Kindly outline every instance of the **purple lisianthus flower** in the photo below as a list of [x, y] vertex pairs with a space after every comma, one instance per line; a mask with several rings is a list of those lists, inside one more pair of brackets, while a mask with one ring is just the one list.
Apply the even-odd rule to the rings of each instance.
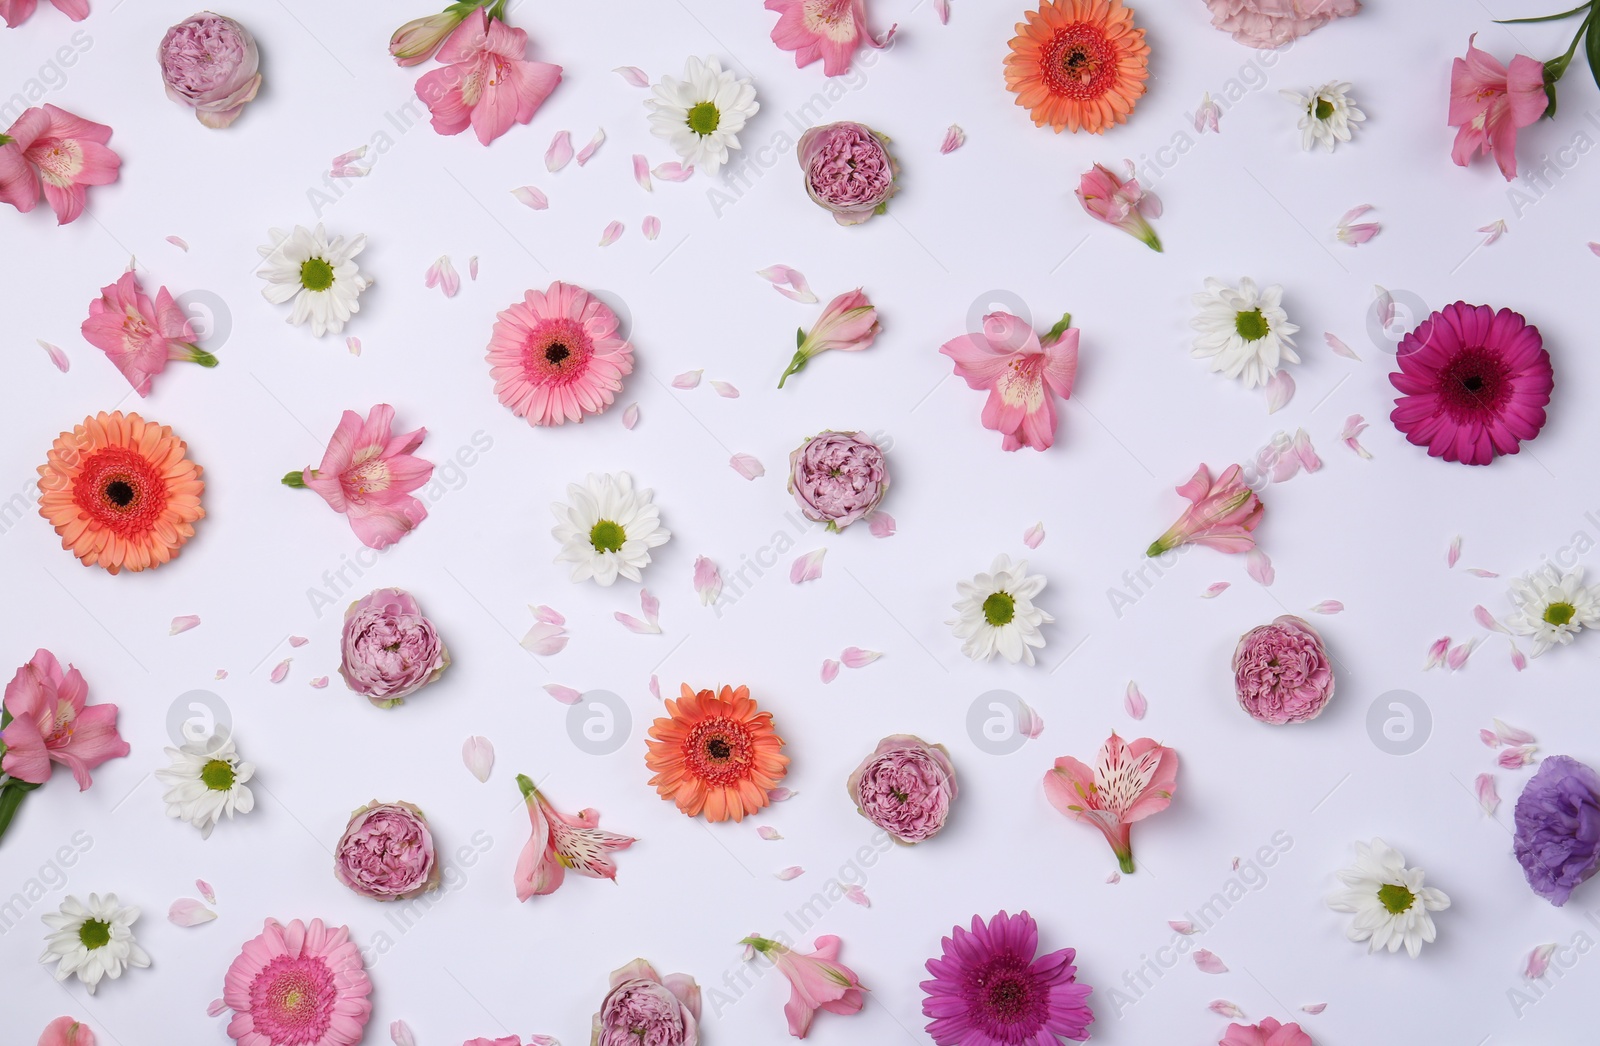
[[884, 451], [866, 435], [858, 432], [839, 432], [828, 430], [808, 439], [791, 454], [788, 488], [808, 519], [827, 524], [829, 529], [839, 531], [875, 510], [887, 491], [890, 481]]
[[806, 190], [815, 202], [832, 212], [837, 222], [845, 226], [859, 224], [886, 210], [888, 201], [898, 189], [896, 180], [900, 167], [887, 149], [887, 138], [861, 123], [844, 121], [808, 129], [798, 143], [797, 156], [805, 177]]
[[194, 109], [201, 123], [212, 128], [226, 128], [239, 116], [245, 104], [255, 98], [261, 86], [257, 45], [247, 29], [232, 19], [204, 11], [171, 27], [161, 41], [158, 55], [168, 96]]
[[1565, 904], [1574, 889], [1600, 870], [1600, 773], [1567, 755], [1547, 758], [1526, 785], [1516, 804], [1514, 851], [1534, 892], [1557, 906]]
[[363, 695], [378, 708], [392, 708], [408, 696], [440, 677], [451, 662], [449, 653], [431, 621], [423, 615], [416, 599], [402, 589], [378, 589], [350, 606], [345, 615], [339, 671], [349, 688]]
[[850, 776], [846, 786], [861, 815], [902, 843], [914, 844], [932, 837], [944, 827], [957, 792], [954, 768], [943, 745], [931, 745], [912, 735], [894, 735], [884, 738]]

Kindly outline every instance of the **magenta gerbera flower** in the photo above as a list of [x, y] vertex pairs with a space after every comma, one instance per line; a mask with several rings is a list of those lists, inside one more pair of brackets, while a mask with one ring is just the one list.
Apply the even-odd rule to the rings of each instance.
[[307, 925], [297, 919], [285, 925], [268, 918], [261, 935], [247, 942], [226, 973], [223, 1001], [235, 1013], [226, 1031], [241, 1046], [349, 1046], [360, 1041], [371, 1012], [371, 985], [357, 946], [350, 941], [348, 927], [327, 928], [319, 918]]
[[1521, 441], [1533, 439], [1544, 424], [1553, 381], [1550, 359], [1537, 328], [1509, 309], [1495, 310], [1458, 301], [1433, 314], [1403, 339], [1398, 347], [1399, 370], [1390, 375], [1391, 384], [1402, 393], [1389, 417], [1412, 444], [1427, 447], [1430, 456], [1473, 465], [1487, 465], [1498, 454], [1517, 454]]
[[523, 300], [498, 313], [487, 356], [499, 401], [533, 425], [556, 425], [568, 421], [582, 421], [585, 414], [599, 414], [611, 405], [622, 386], [621, 378], [633, 370], [632, 345], [618, 333], [618, 318], [613, 310], [584, 289], [557, 281], [545, 291], [529, 290]]
[[1076, 982], [1075, 951], [1069, 947], [1037, 958], [1038, 926], [1026, 911], [1012, 917], [1002, 910], [987, 924], [974, 915], [970, 932], [958, 926], [941, 941], [943, 956], [928, 960], [925, 967], [934, 976], [920, 985], [928, 997], [923, 1002], [923, 1015], [934, 1018], [925, 1029], [939, 1046], [1042, 1046], [1064, 1039], [1085, 1042], [1093, 1015], [1086, 1001], [1092, 989]]

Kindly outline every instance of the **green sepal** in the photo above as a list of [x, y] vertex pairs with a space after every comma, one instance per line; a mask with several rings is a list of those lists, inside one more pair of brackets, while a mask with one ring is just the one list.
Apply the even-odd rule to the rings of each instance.
[[281, 480], [282, 484], [288, 487], [296, 489], [306, 489], [306, 484], [304, 481], [304, 470], [295, 470], [286, 474]]
[[1071, 326], [1071, 316], [1070, 312], [1064, 315], [1044, 336], [1041, 340], [1043, 344], [1054, 344]]

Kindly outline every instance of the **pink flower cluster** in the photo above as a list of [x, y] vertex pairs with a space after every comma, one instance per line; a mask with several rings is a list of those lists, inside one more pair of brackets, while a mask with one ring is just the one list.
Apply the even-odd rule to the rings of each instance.
[[431, 620], [426, 617], [414, 597], [401, 589], [387, 588], [374, 591], [351, 605], [346, 611], [341, 636], [341, 661], [338, 670], [350, 689], [365, 696], [377, 708], [392, 708], [441, 676], [451, 663], [450, 655]]

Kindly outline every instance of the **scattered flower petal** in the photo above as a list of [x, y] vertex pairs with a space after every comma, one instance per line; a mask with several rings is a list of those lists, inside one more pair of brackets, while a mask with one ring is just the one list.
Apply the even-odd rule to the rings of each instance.
[[1461, 536], [1457, 534], [1451, 541], [1447, 550], [1447, 567], [1453, 568], [1459, 560], [1463, 540]]
[[544, 684], [543, 689], [558, 701], [570, 705], [578, 703], [582, 698], [582, 692], [573, 688], [559, 684]]
[[492, 743], [485, 737], [475, 735], [466, 739], [463, 745], [462, 754], [463, 761], [469, 772], [482, 783], [488, 781], [494, 762], [495, 753]]
[[647, 240], [652, 241], [657, 239], [661, 230], [661, 223], [659, 217], [652, 215], [648, 215], [643, 220], [641, 226], [642, 233]]
[[640, 417], [640, 408], [636, 402], [629, 405], [624, 411], [622, 417], [622, 423], [625, 429], [630, 430], [636, 427]]
[[1220, 106], [1213, 100], [1207, 90], [1203, 95], [1201, 103], [1194, 116], [1193, 123], [1197, 133], [1205, 133], [1208, 129], [1215, 133], [1220, 133], [1219, 121], [1222, 114]]
[[892, 515], [881, 510], [877, 510], [870, 514], [867, 518], [870, 533], [876, 538], [885, 538], [893, 536], [897, 530], [896, 521]]
[[1045, 537], [1045, 530], [1041, 521], [1029, 528], [1023, 535], [1023, 543], [1030, 549], [1037, 549]]
[[521, 203], [534, 210], [544, 210], [548, 208], [548, 199], [545, 193], [536, 187], [528, 185], [512, 189], [511, 194]]
[[852, 646], [844, 649], [841, 655], [842, 662], [845, 667], [853, 669], [859, 669], [874, 662], [882, 656], [881, 652]]
[[1339, 437], [1349, 448], [1363, 458], [1371, 460], [1372, 456], [1360, 443], [1357, 437], [1368, 427], [1363, 417], [1358, 414], [1348, 416]]
[[757, 833], [760, 838], [767, 841], [773, 841], [780, 840], [784, 837], [774, 828], [766, 825], [762, 825], [757, 827]]
[[36, 339], [37, 343], [45, 350], [53, 365], [61, 372], [68, 372], [70, 368], [70, 360], [58, 346], [40, 339]]
[[1202, 599], [1210, 599], [1214, 598], [1230, 587], [1232, 583], [1226, 582], [1217, 582], [1207, 587], [1201, 595]]
[[1275, 571], [1269, 557], [1260, 548], [1252, 548], [1247, 555], [1247, 572], [1249, 576], [1263, 586], [1271, 586], [1275, 579]]
[[632, 86], [643, 88], [649, 86], [650, 82], [647, 74], [637, 66], [619, 66], [614, 69], [626, 82]]
[[715, 380], [711, 380], [710, 384], [719, 396], [725, 398], [739, 398], [740, 394], [739, 389], [730, 383]]
[[1446, 659], [1446, 664], [1451, 671], [1457, 671], [1465, 666], [1477, 642], [1475, 639], [1449, 649]]
[[758, 459], [746, 453], [735, 453], [730, 460], [730, 465], [742, 476], [749, 481], [764, 475], [765, 471]]
[[216, 895], [212, 886], [206, 880], [200, 879], [196, 879], [195, 884], [196, 888], [200, 893], [203, 899], [209, 904], [216, 904]]
[[351, 355], [361, 356], [362, 344], [360, 338], [353, 336], [348, 336], [346, 340], [347, 348]]
[[1510, 726], [1498, 718], [1494, 718], [1492, 722], [1496, 738], [1500, 743], [1508, 745], [1531, 745], [1537, 740], [1532, 734], [1524, 730]]
[[1342, 340], [1331, 332], [1325, 332], [1324, 338], [1327, 344], [1334, 353], [1340, 356], [1360, 362], [1360, 357]]
[[1506, 769], [1517, 769], [1531, 764], [1535, 761], [1534, 754], [1537, 750], [1536, 746], [1530, 745], [1519, 745], [1502, 750], [1497, 758], [1497, 762], [1500, 767]]
[[640, 597], [642, 611], [646, 620], [640, 621], [622, 612], [615, 612], [614, 617], [632, 632], [644, 634], [660, 634], [662, 630], [659, 623], [660, 604], [658, 599], [646, 589], [641, 589]]
[[557, 133], [553, 139], [545, 155], [545, 162], [548, 171], [553, 172], [559, 171], [569, 163], [573, 157], [573, 148], [571, 142], [570, 132], [564, 130]]
[[425, 286], [430, 289], [438, 285], [447, 298], [453, 298], [460, 290], [460, 280], [448, 256], [444, 255], [439, 257], [427, 270], [425, 276]]
[[658, 675], [652, 674], [649, 679], [648, 688], [650, 692], [657, 700], [661, 700], [661, 696]]
[[1509, 230], [1505, 219], [1496, 219], [1498, 220], [1476, 230], [1487, 235], [1480, 246], [1486, 247], [1495, 243]]
[[1041, 716], [1030, 706], [1026, 702], [1019, 699], [1016, 711], [1016, 728], [1021, 735], [1028, 739], [1036, 739], [1041, 735], [1045, 725]]
[[416, 1040], [408, 1024], [403, 1020], [394, 1020], [390, 1026], [390, 1037], [395, 1046], [416, 1046]]
[[1330, 615], [1339, 613], [1343, 611], [1344, 606], [1339, 600], [1326, 600], [1317, 604], [1310, 608], [1313, 613]]
[[310, 687], [317, 689], [323, 689], [327, 687], [329, 681], [329, 677], [325, 675], [313, 678], [309, 682]]
[[966, 141], [965, 131], [957, 124], [953, 124], [947, 129], [940, 148], [940, 154], [948, 154], [962, 147]]
[[1287, 404], [1292, 398], [1295, 392], [1295, 383], [1288, 370], [1280, 369], [1267, 382], [1264, 391], [1269, 414], [1275, 413]]
[[176, 635], [194, 628], [200, 624], [202, 619], [197, 615], [183, 615], [172, 618], [168, 635]]
[[1114, 870], [1105, 877], [1105, 883], [1113, 885], [1120, 883], [1122, 879], [1122, 875], [1120, 871]]
[[476, 282], [479, 272], [479, 257], [475, 255], [469, 258], [468, 266], [470, 279]]
[[1218, 999], [1210, 1003], [1207, 1008], [1211, 1011], [1223, 1017], [1231, 1019], [1242, 1018], [1245, 1014], [1236, 1004], [1230, 1001]]
[[774, 265], [762, 270], [758, 270], [757, 274], [772, 283], [777, 291], [792, 300], [806, 304], [817, 303], [819, 299], [811, 290], [804, 276], [799, 271], [784, 265]]
[[222, 680], [228, 678], [228, 672], [224, 669], [218, 669], [213, 677], [217, 680]]
[[1327, 1007], [1327, 1003], [1315, 1003], [1302, 1006], [1301, 1011], [1311, 1015], [1317, 1015], [1323, 1012]]
[[1202, 948], [1195, 951], [1194, 958], [1196, 966], [1203, 972], [1210, 974], [1221, 974], [1229, 971], [1226, 965], [1213, 953], [1206, 949]]
[[1128, 715], [1135, 720], [1141, 720], [1145, 717], [1148, 707], [1148, 701], [1136, 682], [1130, 681], [1127, 685], [1124, 701], [1125, 709]]
[[1499, 573], [1480, 568], [1466, 568], [1466, 572], [1480, 578], [1498, 578]]
[[624, 612], [619, 611], [614, 613], [615, 619], [621, 623], [629, 630], [637, 634], [660, 634], [662, 630], [659, 625], [639, 620]]
[[168, 920], [176, 926], [185, 927], [193, 927], [216, 919], [216, 914], [199, 901], [191, 898], [183, 898], [172, 902], [168, 912]]
[[822, 564], [827, 548], [820, 548], [804, 554], [794, 560], [790, 572], [790, 581], [794, 584], [799, 584], [820, 578], [822, 571]]
[[790, 881], [804, 874], [804, 869], [799, 866], [790, 866], [774, 874], [780, 881]]
[[632, 159], [634, 176], [638, 184], [647, 192], [653, 192], [650, 168], [647, 158], [641, 154], [634, 154]]
[[703, 374], [703, 369], [696, 369], [677, 375], [671, 382], [672, 388], [683, 390], [693, 389], [699, 385]]
[[1524, 973], [1525, 978], [1536, 980], [1544, 976], [1547, 971], [1552, 957], [1556, 950], [1557, 944], [1549, 943], [1534, 948], [1528, 956]]
[[281, 683], [288, 673], [292, 658], [286, 658], [273, 668], [269, 678], [272, 683]]
[[189, 249], [189, 245], [184, 239], [175, 235], [165, 237], [166, 241], [178, 247], [186, 253]]
[[606, 134], [603, 128], [599, 128], [591, 140], [576, 156], [576, 161], [580, 167], [584, 166], [606, 139]]
[[1192, 935], [1197, 932], [1193, 924], [1186, 920], [1173, 920], [1168, 922], [1169, 927], [1180, 934], [1187, 935]]
[[291, 647], [298, 648], [306, 645], [310, 641], [307, 637], [295, 635], [288, 636], [288, 641]]
[[693, 583], [702, 605], [710, 605], [718, 599], [723, 589], [723, 581], [717, 564], [705, 556], [697, 556], [694, 565]]
[[934, 10], [941, 24], [948, 24], [950, 16], [950, 0], [934, 0]]
[[614, 243], [621, 237], [625, 228], [622, 222], [614, 220], [606, 226], [599, 242], [599, 247], [605, 247]]
[[1375, 311], [1382, 327], [1387, 328], [1394, 322], [1395, 314], [1395, 303], [1389, 291], [1380, 285], [1375, 285]]
[[785, 786], [780, 786], [769, 791], [768, 796], [769, 800], [774, 803], [785, 801], [794, 797], [799, 794], [797, 790], [791, 789]]
[[860, 884], [854, 884], [846, 888], [845, 893], [845, 897], [853, 903], [863, 907], [871, 907], [871, 902], [863, 888]]
[[693, 175], [695, 168], [691, 165], [686, 166], [676, 161], [672, 161], [655, 166], [652, 171], [653, 176], [660, 180], [671, 182], [684, 182]]
[[1495, 778], [1489, 773], [1480, 773], [1475, 780], [1475, 792], [1480, 806], [1486, 814], [1493, 815], [1496, 811], [1500, 802]]
[[552, 656], [562, 651], [569, 642], [570, 637], [562, 625], [538, 620], [521, 640], [520, 645], [537, 656]]
[[1430, 646], [1424, 667], [1425, 671], [1437, 666], [1444, 664], [1450, 645], [1450, 637], [1446, 636], [1437, 640]]
[[1473, 612], [1475, 619], [1480, 626], [1489, 630], [1510, 635], [1509, 631], [1482, 605], [1476, 605]]
[[529, 607], [538, 621], [549, 624], [563, 625], [567, 622], [562, 614], [547, 605], [541, 605]]

